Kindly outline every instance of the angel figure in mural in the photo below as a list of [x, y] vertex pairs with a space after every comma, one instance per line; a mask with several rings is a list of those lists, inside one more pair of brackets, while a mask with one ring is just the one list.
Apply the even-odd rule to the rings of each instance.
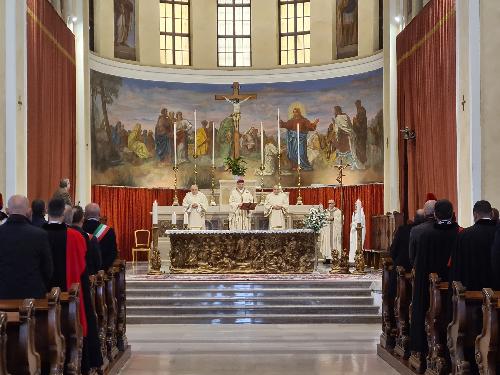
[[127, 41], [131, 28], [132, 14], [134, 10], [134, 3], [130, 0], [115, 0], [115, 39], [115, 45], [121, 45], [128, 46]]

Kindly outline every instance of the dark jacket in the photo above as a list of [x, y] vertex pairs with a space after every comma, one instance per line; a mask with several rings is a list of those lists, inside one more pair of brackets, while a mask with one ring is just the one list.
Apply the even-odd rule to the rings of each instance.
[[43, 216], [33, 216], [31, 222], [34, 226], [41, 228], [46, 224], [47, 224], [47, 222]]
[[44, 298], [47, 292], [53, 272], [53, 265], [49, 243], [47, 234], [42, 230], [33, 226], [26, 217], [19, 215], [11, 215], [5, 224], [0, 227], [0, 299]]
[[428, 218], [425, 222], [420, 224], [413, 227], [410, 232], [409, 243], [409, 260], [411, 265], [414, 266], [417, 254], [418, 241], [420, 236], [426, 231], [432, 228], [435, 222], [434, 218]]
[[500, 227], [497, 223], [493, 244], [491, 250], [491, 263], [493, 279], [493, 286], [494, 290], [500, 290]]
[[[106, 271], [112, 266], [116, 258], [118, 253], [116, 241], [116, 236], [113, 228], [110, 228], [108, 232], [103, 236], [99, 242], [100, 250], [101, 248], [102, 265], [102, 269]], [[100, 224], [100, 222], [96, 220], [86, 220], [83, 225], [83, 230], [89, 234], [93, 234]]]
[[70, 226], [74, 229], [80, 233], [84, 238], [86, 240], [87, 246], [86, 260], [87, 270], [90, 275], [94, 275], [100, 270], [102, 269], [102, 260], [100, 247], [98, 242], [95, 236], [91, 236], [81, 228], [77, 226]]

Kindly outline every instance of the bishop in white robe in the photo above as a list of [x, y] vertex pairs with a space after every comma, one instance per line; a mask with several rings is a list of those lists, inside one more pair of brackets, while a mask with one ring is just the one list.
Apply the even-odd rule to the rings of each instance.
[[356, 228], [358, 223], [361, 224], [362, 232], [362, 241], [361, 245], [363, 250], [365, 240], [366, 232], [366, 223], [364, 211], [360, 200], [358, 199], [355, 204], [355, 211], [353, 212], [351, 224], [350, 235], [350, 243], [349, 262], [355, 262], [355, 257], [357, 246], [357, 232]]
[[188, 229], [206, 229], [205, 220], [205, 215], [208, 205], [208, 201], [206, 195], [199, 191], [197, 185], [191, 185], [191, 191], [186, 194], [182, 203], [186, 213], [188, 216]]
[[269, 230], [273, 230], [286, 229], [286, 216], [288, 213], [289, 202], [288, 195], [281, 191], [277, 184], [273, 188], [273, 192], [267, 195], [264, 205], [265, 213], [264, 211], [264, 216], [269, 218]]
[[340, 259], [342, 251], [342, 239], [343, 217], [341, 210], [335, 206], [335, 201], [329, 199], [327, 211], [329, 216], [327, 224], [320, 230], [320, 247], [321, 253], [326, 263], [330, 263], [332, 256], [332, 251], [336, 251]]
[[229, 219], [229, 230], [251, 230], [251, 221], [250, 216], [251, 212], [247, 210], [242, 210], [241, 207], [243, 203], [254, 203], [254, 198], [250, 191], [244, 187], [244, 181], [240, 179], [237, 182], [237, 186], [231, 191], [229, 199], [230, 210]]

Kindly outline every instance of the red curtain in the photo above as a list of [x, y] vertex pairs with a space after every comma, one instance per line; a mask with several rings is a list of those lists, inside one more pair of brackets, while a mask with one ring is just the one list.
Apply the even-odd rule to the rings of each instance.
[[[130, 260], [133, 243], [133, 230], [144, 228], [151, 228], [152, 223], [150, 214], [153, 201], [157, 199], [159, 206], [171, 205], [173, 201], [173, 189], [160, 189], [136, 188], [95, 185], [92, 188], [92, 200], [101, 206], [101, 216], [106, 216], [109, 224], [116, 230], [119, 248], [124, 259]], [[371, 248], [371, 216], [383, 214], [383, 184], [368, 184], [370, 185], [344, 186], [344, 205], [345, 209], [344, 236], [344, 247], [349, 246], [349, 236], [351, 217], [354, 210], [354, 203], [358, 198], [362, 201], [366, 218], [366, 235], [365, 248]], [[340, 206], [340, 188], [324, 187], [322, 188], [304, 188], [301, 192], [304, 204], [322, 204], [326, 208], [328, 199], [334, 199]], [[290, 203], [295, 205], [298, 193], [297, 189], [286, 189], [290, 194]], [[178, 190], [178, 197], [181, 202], [188, 190]]]
[[[410, 217], [414, 214], [415, 210], [423, 205], [427, 193], [434, 193], [437, 197], [450, 199], [456, 208], [457, 201], [456, 102], [456, 43], [455, 0], [431, 0], [422, 11], [398, 36], [396, 45], [397, 55], [397, 108], [399, 129], [407, 127], [415, 131], [416, 139], [408, 142], [408, 204]], [[400, 176], [404, 176], [404, 150], [402, 137], [400, 137], [399, 146]], [[401, 205], [404, 209], [404, 182], [400, 186]]]
[[28, 151], [27, 155], [28, 175], [28, 195], [30, 199], [42, 198], [49, 199], [57, 188], [61, 178], [69, 178], [73, 186], [75, 181], [76, 139], [76, 88], [75, 37], [47, 0], [27, 0], [27, 86], [28, 100], [27, 137]]

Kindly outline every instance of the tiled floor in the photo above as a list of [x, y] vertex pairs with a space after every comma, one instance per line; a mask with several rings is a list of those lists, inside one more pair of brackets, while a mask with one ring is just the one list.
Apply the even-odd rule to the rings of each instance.
[[397, 373], [376, 355], [376, 345], [379, 339], [380, 324], [358, 325], [354, 324], [338, 325], [270, 325], [128, 325], [127, 335], [132, 346], [132, 356], [121, 373], [125, 375], [147, 374], [180, 375], [237, 375], [241, 374], [280, 375], [365, 374], [375, 375], [380, 374], [388, 375]]

